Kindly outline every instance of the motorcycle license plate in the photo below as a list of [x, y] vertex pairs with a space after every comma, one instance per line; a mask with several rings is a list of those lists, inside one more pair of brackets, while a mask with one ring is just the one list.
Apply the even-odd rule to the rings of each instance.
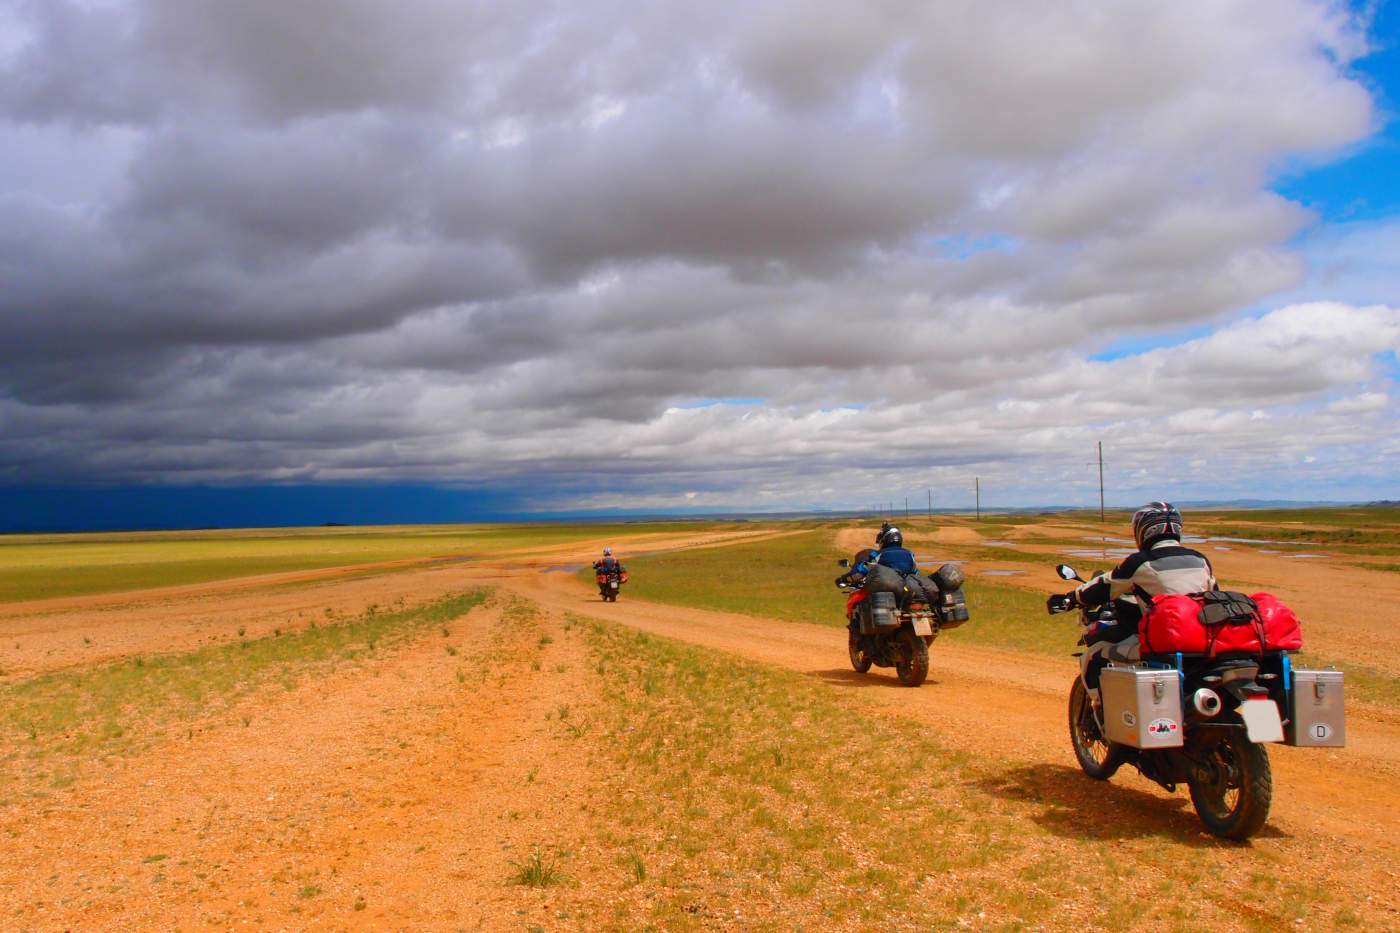
[[615, 590], [619, 589], [619, 581], [611, 581], [609, 585], [611, 589]]
[[913, 627], [916, 634], [922, 637], [927, 637], [933, 634], [932, 627], [929, 619], [925, 617], [915, 616], [912, 620]]
[[1268, 698], [1246, 700], [1240, 704], [1240, 715], [1244, 722], [1249, 740], [1255, 743], [1282, 742], [1284, 738], [1282, 723], [1276, 703]]

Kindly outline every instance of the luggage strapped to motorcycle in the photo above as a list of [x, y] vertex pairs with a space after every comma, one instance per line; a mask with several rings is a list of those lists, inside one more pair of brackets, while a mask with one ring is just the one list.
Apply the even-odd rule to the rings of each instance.
[[1201, 594], [1202, 605], [1197, 618], [1205, 628], [1207, 635], [1207, 655], [1214, 655], [1214, 648], [1224, 626], [1250, 625], [1259, 641], [1259, 651], [1261, 655], [1268, 651], [1268, 639], [1263, 622], [1259, 615], [1259, 608], [1256, 602], [1246, 594], [1230, 591], [1208, 591]]

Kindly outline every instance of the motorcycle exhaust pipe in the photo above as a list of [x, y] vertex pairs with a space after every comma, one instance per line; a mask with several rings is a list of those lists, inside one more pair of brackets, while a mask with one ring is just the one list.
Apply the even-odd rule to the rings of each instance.
[[1196, 713], [1207, 718], [1218, 715], [1222, 707], [1221, 697], [1214, 691], [1208, 688], [1200, 688], [1192, 695], [1191, 704]]

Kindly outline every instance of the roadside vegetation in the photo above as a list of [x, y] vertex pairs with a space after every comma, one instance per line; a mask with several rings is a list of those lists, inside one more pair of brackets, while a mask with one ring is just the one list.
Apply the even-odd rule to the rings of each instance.
[[67, 785], [84, 762], [133, 753], [254, 691], [274, 685], [291, 690], [308, 672], [375, 657], [394, 650], [426, 630], [442, 627], [484, 601], [487, 591], [475, 590], [410, 609], [372, 610], [351, 619], [330, 618], [298, 631], [206, 647], [189, 653], [132, 657], [119, 662], [56, 672], [0, 685], [0, 793], [15, 779], [32, 788]]

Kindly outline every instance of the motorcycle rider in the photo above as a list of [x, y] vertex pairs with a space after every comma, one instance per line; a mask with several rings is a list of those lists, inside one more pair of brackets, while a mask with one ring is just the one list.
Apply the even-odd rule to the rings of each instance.
[[898, 528], [891, 526], [883, 534], [879, 551], [873, 557], [873, 563], [889, 567], [904, 574], [917, 573], [918, 569], [912, 552], [903, 547], [902, 534]]
[[878, 549], [858, 554], [856, 562], [847, 573], [837, 578], [838, 585], [855, 583], [869, 572], [869, 568], [876, 564], [887, 566], [904, 574], [917, 573], [918, 570], [913, 553], [904, 548], [901, 530], [886, 522], [877, 536]]
[[1111, 571], [1096, 576], [1067, 595], [1074, 605], [1093, 607], [1113, 602], [1116, 618], [1115, 624], [1099, 628], [1093, 640], [1099, 646], [1086, 678], [1091, 695], [1097, 699], [1098, 672], [1110, 660], [1130, 662], [1139, 660], [1138, 624], [1152, 596], [1164, 594], [1187, 594], [1215, 590], [1217, 585], [1209, 559], [1198, 551], [1182, 546], [1183, 518], [1175, 507], [1165, 501], [1154, 501], [1134, 512], [1132, 527], [1137, 550]]
[[603, 548], [603, 555], [601, 559], [593, 563], [593, 568], [596, 573], [601, 573], [609, 575], [625, 573], [625, 568], [618, 560], [614, 558], [610, 547]]

